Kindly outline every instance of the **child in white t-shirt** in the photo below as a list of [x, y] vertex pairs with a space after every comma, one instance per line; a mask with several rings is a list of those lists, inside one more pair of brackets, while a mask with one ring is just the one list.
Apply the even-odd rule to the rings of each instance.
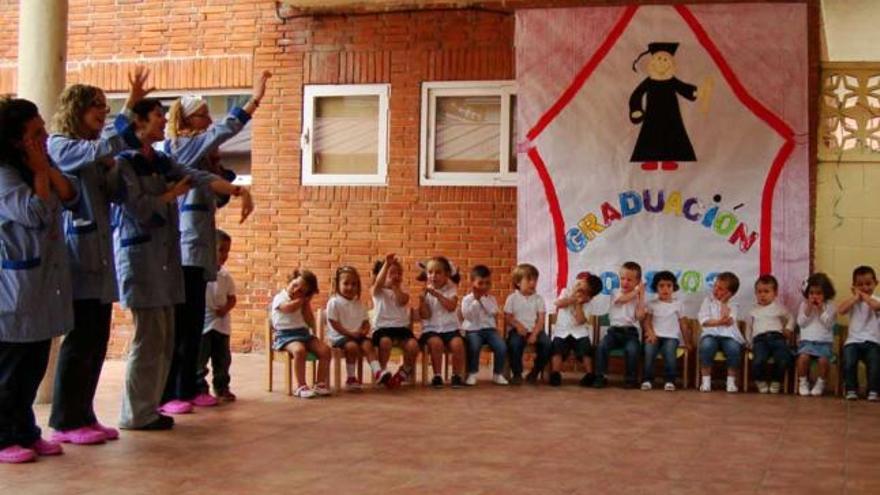
[[880, 327], [880, 298], [874, 295], [877, 284], [876, 272], [869, 266], [858, 266], [853, 273], [852, 297], [842, 302], [838, 309], [839, 314], [849, 316], [849, 326], [848, 335], [843, 349], [845, 393], [846, 400], [858, 400], [858, 362], [863, 361], [867, 366], [868, 392], [867, 400], [872, 401], [880, 399]]
[[384, 371], [390, 358], [392, 347], [396, 344], [403, 352], [403, 363], [386, 383], [389, 388], [396, 388], [409, 379], [414, 376], [415, 363], [419, 352], [419, 345], [413, 334], [411, 326], [412, 314], [409, 306], [410, 296], [402, 287], [403, 277], [403, 269], [399, 259], [392, 253], [374, 264], [373, 272], [375, 279], [371, 289], [374, 314], [372, 342], [374, 347], [378, 349], [378, 359], [381, 369]]
[[594, 326], [592, 319], [596, 316], [607, 312], [607, 300], [601, 296], [602, 283], [600, 278], [587, 272], [582, 272], [577, 275], [573, 288], [564, 290], [555, 303], [557, 310], [551, 345], [551, 370], [549, 382], [551, 386], [560, 386], [562, 381], [561, 370], [563, 363], [572, 352], [584, 368], [585, 374], [579, 382], [580, 386], [592, 386], [594, 379], [592, 357], [592, 345]]
[[500, 385], [509, 384], [503, 374], [506, 355], [506, 346], [497, 328], [497, 316], [499, 312], [499, 307], [497, 301], [489, 292], [491, 288], [491, 271], [486, 265], [477, 265], [472, 268], [470, 276], [472, 287], [471, 291], [463, 298], [460, 310], [462, 322], [462, 328], [465, 332], [467, 342], [468, 362], [468, 375], [465, 383], [470, 386], [476, 385], [479, 368], [480, 351], [484, 344], [489, 346], [494, 354], [493, 363], [493, 383]]
[[597, 350], [597, 374], [593, 387], [602, 388], [608, 383], [605, 377], [608, 367], [608, 359], [610, 351], [619, 348], [623, 349], [625, 360], [625, 388], [638, 388], [637, 372], [640, 343], [639, 327], [645, 316], [644, 291], [641, 266], [635, 262], [630, 261], [623, 263], [619, 272], [620, 284], [620, 289], [612, 291], [609, 313], [610, 326], [606, 334], [602, 339]]
[[208, 363], [210, 359], [214, 394], [220, 402], [230, 402], [236, 400], [236, 396], [229, 389], [230, 378], [229, 369], [231, 362], [230, 344], [231, 324], [230, 312], [235, 306], [237, 301], [234, 280], [224, 266], [227, 260], [231, 246], [231, 237], [225, 232], [218, 229], [216, 233], [217, 259], [218, 269], [215, 281], [207, 282], [205, 298], [206, 302], [205, 321], [201, 341], [197, 379], [197, 390], [199, 394], [208, 394], [208, 384], [206, 380], [208, 372]]
[[536, 384], [538, 375], [547, 365], [550, 355], [550, 340], [545, 330], [546, 307], [543, 298], [535, 292], [539, 273], [533, 265], [525, 263], [517, 266], [512, 273], [512, 281], [516, 290], [508, 296], [504, 306], [509, 362], [512, 375], [510, 383], [515, 385], [522, 384], [523, 356], [526, 344], [533, 344], [535, 348], [534, 366], [526, 378], [529, 383]]
[[641, 386], [641, 390], [651, 390], [653, 386], [655, 362], [657, 355], [662, 353], [664, 366], [664, 391], [675, 391], [675, 381], [678, 376], [677, 361], [677, 349], [691, 340], [683, 335], [684, 323], [684, 317], [681, 301], [675, 298], [674, 294], [679, 288], [676, 277], [671, 271], [660, 271], [655, 274], [651, 282], [651, 290], [656, 293], [657, 297], [648, 303], [644, 329], [645, 363], [643, 382]]
[[436, 388], [443, 387], [443, 379], [441, 374], [444, 350], [448, 350], [452, 354], [453, 374], [450, 386], [457, 388], [465, 385], [462, 376], [465, 371], [465, 345], [459, 330], [459, 322], [456, 309], [458, 305], [457, 286], [459, 275], [447, 258], [438, 256], [429, 260], [424, 266], [425, 272], [419, 277], [426, 282], [425, 292], [420, 297], [419, 311], [422, 322], [422, 331], [419, 342], [430, 354], [434, 374], [431, 385]]
[[[774, 276], [766, 274], [760, 276], [755, 284], [755, 291], [757, 304], [752, 310], [747, 321], [748, 334], [753, 354], [751, 370], [759, 392], [778, 394], [782, 389], [781, 383], [792, 362], [792, 354], [788, 343], [793, 342], [794, 319], [787, 309], [776, 300], [778, 292], [778, 282]], [[771, 356], [773, 360], [771, 380], [769, 386], [766, 379], [766, 372]]]
[[[830, 279], [825, 273], [815, 273], [808, 278], [803, 293], [804, 299], [800, 304], [797, 316], [797, 323], [800, 330], [800, 340], [798, 346], [796, 363], [798, 380], [798, 393], [802, 396], [819, 396], [823, 395], [828, 373], [830, 360], [832, 356], [833, 329], [837, 315], [837, 308], [833, 302], [836, 292]], [[810, 366], [812, 359], [817, 359], [818, 371], [814, 385], [811, 389], [809, 383]]]
[[701, 382], [699, 390], [703, 392], [711, 392], [711, 374], [716, 353], [720, 350], [726, 357], [727, 373], [726, 391], [730, 393], [738, 392], [736, 380], [740, 368], [745, 340], [737, 324], [738, 306], [730, 300], [738, 291], [740, 283], [738, 278], [733, 272], [722, 272], [716, 277], [711, 294], [704, 299], [698, 314], [699, 322], [703, 329], [700, 339], [698, 352], [701, 366]]

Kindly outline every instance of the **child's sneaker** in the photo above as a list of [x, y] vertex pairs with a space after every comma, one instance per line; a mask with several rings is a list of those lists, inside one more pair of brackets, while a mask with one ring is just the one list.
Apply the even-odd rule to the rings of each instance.
[[63, 454], [63, 449], [60, 443], [49, 441], [40, 438], [27, 448], [34, 451], [39, 456], [51, 456]]
[[523, 378], [521, 374], [513, 374], [511, 377], [510, 384], [515, 385], [521, 385], [523, 381]]
[[386, 387], [390, 389], [395, 389], [400, 387], [406, 380], [407, 375], [405, 371], [400, 367], [395, 373], [390, 380], [386, 383]]
[[560, 372], [551, 372], [549, 379], [549, 384], [552, 386], [556, 387], [561, 386], [562, 381], [561, 374]]
[[592, 387], [595, 381], [595, 375], [592, 373], [586, 373], [582, 378], [579, 383], [580, 386], [585, 387]]
[[653, 386], [651, 382], [647, 381], [644, 381], [641, 385], [641, 390], [644, 391], [648, 391], [652, 390]]
[[879, 396], [877, 391], [872, 391], [868, 393], [867, 400], [870, 401], [876, 401], [880, 400], [880, 394]]
[[763, 381], [757, 381], [756, 384], [759, 393], [764, 394], [766, 394], [770, 392], [770, 387], [769, 387], [767, 382]]
[[813, 396], [822, 396], [824, 392], [825, 382], [824, 378], [817, 378], [817, 379], [810, 393]]
[[703, 377], [701, 383], [699, 390], [701, 392], [711, 392], [711, 378], [709, 377]]
[[193, 406], [200, 407], [213, 407], [218, 405], [218, 400], [209, 394], [210, 393], [203, 392], [194, 397], [190, 402]]
[[727, 381], [726, 390], [729, 393], [737, 393], [738, 391], [738, 387], [737, 387], [735, 379], [732, 377], [728, 377]]
[[441, 376], [439, 375], [435, 375], [432, 380], [431, 382], [431, 386], [435, 388], [442, 388], [444, 384], [443, 385], [443, 380]]
[[386, 385], [392, 376], [390, 372], [386, 370], [379, 370], [374, 373], [374, 380], [377, 386]]
[[594, 389], [595, 388], [600, 389], [605, 387], [607, 383], [607, 379], [604, 376], [600, 375], [595, 377], [593, 384]]
[[320, 397], [324, 397], [332, 395], [332, 391], [328, 388], [326, 384], [322, 383], [318, 383], [312, 389], [315, 395]]
[[847, 390], [845, 394], [845, 400], [848, 400], [853, 401], [858, 400], [858, 395], [857, 391], [853, 390]]
[[675, 391], [676, 389], [676, 387], [674, 383], [672, 382], [666, 382], [664, 385], [664, 391]]
[[538, 372], [534, 370], [530, 372], [529, 372], [525, 378], [527, 383], [531, 385], [537, 385], [538, 377]]
[[13, 464], [32, 462], [36, 460], [37, 456], [36, 452], [30, 449], [24, 448], [18, 445], [13, 445], [0, 450], [0, 463]]
[[354, 376], [349, 376], [346, 380], [345, 386], [346, 390], [353, 391], [358, 391], [362, 389], [362, 385], [360, 381]]
[[302, 385], [295, 390], [293, 396], [304, 399], [309, 399], [315, 397], [315, 392], [306, 385]]
[[461, 377], [456, 374], [452, 376], [451, 383], [451, 387], [454, 388], [459, 388], [463, 386], [463, 381]]
[[221, 392], [217, 393], [217, 397], [219, 401], [225, 403], [232, 402], [236, 401], [237, 398], [235, 394], [228, 390]]
[[494, 374], [493, 377], [493, 383], [497, 385], [508, 385], [509, 383], [503, 374]]
[[771, 394], [779, 394], [781, 390], [781, 383], [779, 382], [772, 382], [771, 381], [769, 390]]
[[468, 386], [475, 386], [477, 383], [477, 375], [476, 373], [472, 373], [467, 376], [465, 383]]
[[[807, 377], [800, 377], [798, 380], [798, 394], [801, 396], [807, 396], [811, 395], [811, 391]], [[817, 379], [816, 385], [818, 385], [820, 379]]]

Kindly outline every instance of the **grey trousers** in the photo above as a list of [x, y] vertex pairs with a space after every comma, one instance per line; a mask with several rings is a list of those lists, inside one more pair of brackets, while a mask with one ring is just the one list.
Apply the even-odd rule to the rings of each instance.
[[140, 428], [158, 419], [159, 415], [157, 411], [168, 376], [174, 349], [174, 305], [160, 308], [132, 309], [135, 330], [129, 351], [119, 426], [125, 429]]

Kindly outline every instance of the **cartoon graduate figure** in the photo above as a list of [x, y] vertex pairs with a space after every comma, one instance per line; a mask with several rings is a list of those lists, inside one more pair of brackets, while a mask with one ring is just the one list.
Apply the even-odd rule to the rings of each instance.
[[637, 72], [636, 65], [643, 56], [650, 54], [650, 59], [647, 65], [648, 76], [634, 90], [629, 100], [629, 116], [632, 124], [641, 124], [641, 129], [631, 157], [631, 162], [640, 163], [642, 170], [650, 171], [660, 169], [670, 171], [677, 170], [680, 162], [692, 162], [697, 161], [694, 150], [683, 122], [679, 105], [679, 95], [690, 101], [703, 100], [702, 109], [704, 113], [708, 111], [708, 99], [712, 85], [712, 78], [707, 78], [700, 88], [675, 78], [676, 66], [674, 56], [679, 44], [670, 42], [653, 42], [648, 45], [648, 50], [640, 54], [633, 63], [633, 71]]

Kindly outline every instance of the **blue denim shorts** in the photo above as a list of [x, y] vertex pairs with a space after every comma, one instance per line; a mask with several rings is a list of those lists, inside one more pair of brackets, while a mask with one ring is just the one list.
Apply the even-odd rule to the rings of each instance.
[[308, 328], [299, 328], [301, 329], [283, 330], [276, 330], [274, 336], [273, 349], [278, 350], [283, 350], [289, 343], [296, 342], [307, 343], [316, 338], [310, 332]]
[[832, 344], [829, 342], [822, 342], [802, 340], [799, 344], [797, 352], [798, 355], [805, 354], [810, 356], [819, 357], [830, 359], [832, 356]]

